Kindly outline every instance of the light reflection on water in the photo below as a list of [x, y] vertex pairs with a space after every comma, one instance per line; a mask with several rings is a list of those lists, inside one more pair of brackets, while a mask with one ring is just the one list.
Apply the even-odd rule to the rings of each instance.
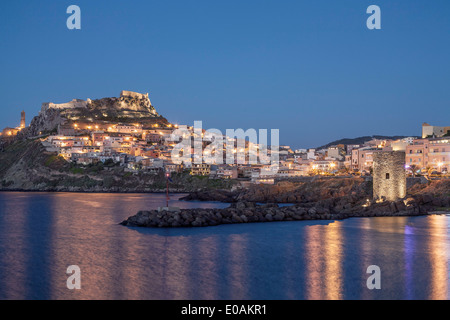
[[[313, 221], [228, 225], [204, 228], [161, 229], [131, 228], [120, 226], [119, 222], [143, 209], [156, 208], [165, 202], [165, 194], [82, 194], [60, 193], [0, 193], [0, 299], [447, 299], [449, 282], [449, 216], [379, 218], [358, 218], [339, 221]], [[70, 265], [79, 265], [82, 273], [82, 289], [73, 291], [66, 289], [66, 268]], [[378, 265], [381, 269], [382, 290], [369, 290], [366, 286], [368, 265]], [[179, 202], [174, 195], [171, 205], [185, 207], [225, 207], [221, 203]]]

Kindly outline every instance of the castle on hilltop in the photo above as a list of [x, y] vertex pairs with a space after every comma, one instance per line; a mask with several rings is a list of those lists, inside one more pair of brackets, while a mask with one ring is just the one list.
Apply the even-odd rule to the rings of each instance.
[[[56, 104], [51, 102], [43, 103], [41, 108], [41, 112], [44, 112], [49, 109], [72, 109], [85, 108], [93, 101], [89, 98], [85, 100], [79, 99], [74, 99], [71, 101], [66, 103]], [[122, 90], [120, 94], [120, 98], [130, 97], [135, 98], [142, 100], [144, 99], [149, 101], [151, 107], [152, 105], [148, 93], [145, 94], [129, 91]]]
[[121, 98], [126, 97], [130, 97], [140, 99], [145, 99], [149, 101], [150, 102], [150, 106], [152, 106], [151, 102], [149, 98], [149, 94], [148, 93], [144, 94], [139, 93], [130, 91], [128, 91], [122, 90], [120, 96]]
[[125, 96], [141, 99], [149, 99], [149, 95], [148, 93], [144, 94], [139, 93], [130, 91], [123, 90], [120, 94], [120, 97], [127, 97]]

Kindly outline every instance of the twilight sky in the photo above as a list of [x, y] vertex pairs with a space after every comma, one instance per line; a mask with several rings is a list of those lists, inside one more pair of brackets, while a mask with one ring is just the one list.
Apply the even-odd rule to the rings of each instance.
[[[280, 142], [296, 148], [318, 146], [337, 139], [371, 135], [420, 135], [422, 122], [450, 126], [450, 0], [270, 0], [193, 0], [187, 1], [101, 0], [1, 0], [0, 5], [0, 130], [7, 126], [18, 126], [22, 108], [27, 112], [27, 124], [39, 111], [42, 102], [63, 103], [75, 98], [85, 99], [118, 96], [121, 90], [148, 92], [158, 112], [172, 122], [193, 125], [194, 120], [202, 120], [205, 128], [218, 128], [224, 132], [228, 128], [280, 129]], [[382, 30], [367, 30], [367, 7], [373, 3], [381, 8]], [[67, 30], [67, 7], [73, 3], [81, 8], [81, 30]]]

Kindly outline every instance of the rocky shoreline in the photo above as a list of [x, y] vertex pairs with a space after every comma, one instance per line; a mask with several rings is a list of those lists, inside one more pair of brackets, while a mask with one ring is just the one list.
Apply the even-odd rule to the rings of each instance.
[[[354, 217], [405, 216], [415, 216], [439, 213], [450, 213], [450, 180], [432, 181], [424, 183], [414, 183], [408, 190], [408, 194], [405, 198], [392, 202], [381, 199], [377, 201], [372, 200], [372, 182], [361, 178], [351, 178], [347, 179], [318, 179], [311, 181], [295, 183], [281, 183], [271, 186], [260, 185], [234, 191], [220, 190], [206, 190], [191, 193], [179, 200], [216, 201], [230, 203], [229, 208], [219, 209], [185, 209], [170, 211], [160, 211], [156, 210], [140, 211], [120, 224], [127, 226], [140, 227], [198, 227], [213, 226], [222, 224], [285, 221], [318, 220], [339, 220]], [[291, 205], [278, 206], [283, 203]]]
[[[437, 211], [439, 207], [433, 206], [433, 199], [428, 197], [422, 197], [418, 199], [410, 198], [393, 202], [358, 201], [341, 204], [331, 207], [332, 203], [328, 206], [320, 203], [305, 205], [297, 204], [281, 207], [276, 204], [259, 204], [244, 201], [233, 203], [228, 208], [220, 209], [185, 209], [170, 211], [160, 211], [156, 210], [140, 211], [119, 224], [126, 226], [135, 227], [174, 228], [181, 227], [202, 227], [226, 224], [285, 221], [320, 220], [340, 220], [353, 217], [411, 216], [416, 216], [432, 214], [445, 214], [450, 212], [444, 211]], [[336, 207], [340, 207], [340, 211], [336, 211]]]

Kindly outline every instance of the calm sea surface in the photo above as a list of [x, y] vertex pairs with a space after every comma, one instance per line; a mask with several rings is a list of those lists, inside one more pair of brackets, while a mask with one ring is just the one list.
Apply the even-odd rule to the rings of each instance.
[[[355, 218], [342, 221], [317, 221], [285, 222], [227, 225], [203, 228], [163, 229], [131, 228], [117, 224], [142, 209], [149, 209], [164, 205], [165, 194], [87, 194], [65, 193], [15, 193], [0, 193], [0, 299], [448, 299], [450, 286], [449, 273], [450, 243], [449, 238], [450, 216], [379, 218]], [[81, 267], [81, 290], [70, 290], [66, 288], [67, 268], [70, 264]], [[381, 268], [381, 290], [369, 290], [366, 285], [367, 269], [372, 264]], [[176, 201], [182, 195], [173, 195], [171, 204], [185, 208], [204, 207], [225, 207], [226, 204]]]

